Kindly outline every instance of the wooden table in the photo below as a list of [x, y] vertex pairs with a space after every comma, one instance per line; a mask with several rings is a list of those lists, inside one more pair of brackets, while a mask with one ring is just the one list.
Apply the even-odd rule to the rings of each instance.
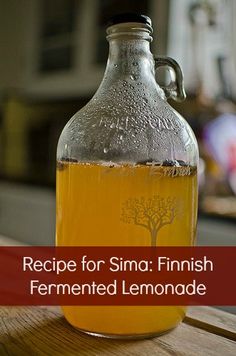
[[[101, 355], [134, 356], [138, 355], [143, 356], [166, 355], [207, 356], [213, 355], [215, 356], [236, 356], [236, 316], [213, 308], [205, 307], [194, 307], [189, 310], [185, 319], [177, 328], [170, 332], [159, 337], [151, 339], [131, 341], [120, 341], [93, 337], [79, 332], [67, 323], [58, 307], [0, 307], [0, 356], [49, 355], [47, 356], [65, 355], [96, 356]], [[13, 240], [0, 237], [0, 245], [10, 245], [15, 244]]]
[[137, 355], [144, 356], [163, 355], [210, 356], [208, 355], [231, 356], [236, 356], [236, 316], [213, 308], [203, 307], [194, 307], [189, 312], [183, 323], [174, 330], [164, 335], [152, 339], [131, 341], [121, 341], [92, 337], [79, 332], [68, 324], [63, 317], [58, 307], [0, 307], [0, 356], [49, 355], [49, 356], [64, 355], [107, 355], [132, 356]]

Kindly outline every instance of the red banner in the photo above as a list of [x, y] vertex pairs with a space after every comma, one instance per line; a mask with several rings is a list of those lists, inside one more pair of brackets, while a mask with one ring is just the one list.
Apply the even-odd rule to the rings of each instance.
[[236, 305], [236, 247], [96, 247], [0, 247], [0, 305], [197, 305]]

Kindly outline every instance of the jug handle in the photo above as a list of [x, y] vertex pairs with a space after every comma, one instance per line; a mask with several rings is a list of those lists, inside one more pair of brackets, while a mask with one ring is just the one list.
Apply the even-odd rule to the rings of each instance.
[[176, 101], [180, 102], [185, 100], [186, 96], [185, 90], [184, 87], [183, 74], [181, 69], [179, 65], [173, 58], [164, 56], [156, 56], [158, 57], [154, 57], [155, 63], [155, 70], [156, 72], [158, 68], [163, 66], [167, 66], [170, 72], [171, 80], [170, 84], [166, 86], [161, 86], [165, 94], [167, 99], [171, 98]]

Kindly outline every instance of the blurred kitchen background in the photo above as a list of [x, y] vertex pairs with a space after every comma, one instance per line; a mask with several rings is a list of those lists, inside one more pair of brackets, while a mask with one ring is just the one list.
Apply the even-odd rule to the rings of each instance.
[[[57, 140], [63, 127], [70, 117], [90, 99], [102, 79], [108, 53], [108, 45], [105, 38], [105, 26], [107, 18], [119, 12], [140, 12], [148, 15], [153, 19], [154, 31], [153, 53], [173, 56], [180, 64], [184, 72], [187, 100], [182, 104], [170, 103], [188, 120], [196, 135], [199, 143], [201, 159], [200, 166], [200, 191], [198, 243], [206, 245], [236, 245], [236, 20], [236, 0], [230, 0], [52, 0], [0, 0], [0, 147], [0, 234], [25, 243], [41, 245], [54, 243], [55, 210], [55, 157]], [[166, 76], [160, 72], [160, 78]]]

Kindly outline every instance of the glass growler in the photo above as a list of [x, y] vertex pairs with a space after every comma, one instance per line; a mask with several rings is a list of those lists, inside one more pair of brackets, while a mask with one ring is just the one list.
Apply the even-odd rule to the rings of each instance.
[[[152, 27], [151, 20], [143, 15], [126, 14], [113, 17], [107, 29], [107, 39], [109, 43], [109, 56], [105, 73], [101, 84], [91, 101], [71, 118], [61, 133], [57, 151], [57, 216], [56, 237], [58, 246], [189, 246], [194, 244], [195, 238], [197, 214], [197, 178], [198, 150], [196, 140], [189, 125], [167, 102], [167, 97], [182, 101], [185, 96], [181, 69], [175, 61], [167, 56], [154, 58], [150, 50]], [[185, 314], [185, 308], [181, 306], [64, 306], [63, 311], [66, 319], [74, 326], [85, 332], [96, 335], [121, 338], [154, 336], [173, 328], [182, 320]], [[156, 69], [160, 66], [169, 66], [173, 75], [172, 81], [167, 87], [160, 87], [156, 81]]]

